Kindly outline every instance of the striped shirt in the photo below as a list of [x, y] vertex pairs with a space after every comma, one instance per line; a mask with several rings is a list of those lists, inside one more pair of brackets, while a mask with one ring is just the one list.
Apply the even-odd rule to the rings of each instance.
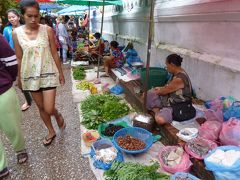
[[5, 38], [0, 34], [0, 95], [2, 94], [12, 87], [13, 81], [17, 80], [16, 79], [17, 73], [17, 62], [15, 53], [9, 45]]

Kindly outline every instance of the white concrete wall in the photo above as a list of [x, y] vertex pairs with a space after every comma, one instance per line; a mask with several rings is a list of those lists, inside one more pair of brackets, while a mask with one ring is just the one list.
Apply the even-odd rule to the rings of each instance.
[[[171, 53], [178, 53], [184, 57], [184, 61], [183, 66], [189, 74], [192, 80], [193, 85], [197, 92], [198, 97], [205, 99], [211, 99], [221, 95], [225, 96], [232, 95], [240, 100], [240, 87], [239, 83], [240, 77], [240, 40], [238, 40], [240, 29], [240, 0], [155, 0], [154, 25], [154, 40], [152, 44], [151, 66], [158, 66], [163, 65], [167, 55]], [[106, 15], [104, 19], [104, 36], [110, 39], [116, 39], [116, 34], [118, 34], [117, 39], [121, 44], [126, 44], [128, 40], [132, 40], [141, 57], [146, 60], [146, 45], [148, 32], [149, 4], [149, 0], [124, 0], [123, 12], [116, 11], [116, 7], [111, 6], [106, 8]], [[96, 23], [99, 30], [100, 20], [98, 17]]]

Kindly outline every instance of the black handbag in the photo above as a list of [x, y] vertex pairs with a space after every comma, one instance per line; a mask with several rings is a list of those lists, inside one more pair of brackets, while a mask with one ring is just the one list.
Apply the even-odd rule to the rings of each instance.
[[173, 110], [172, 117], [173, 115], [173, 120], [181, 122], [182, 121], [188, 120], [194, 118], [196, 115], [196, 109], [193, 107], [192, 102], [191, 100], [188, 101], [179, 103], [175, 103], [171, 104], [171, 106]]
[[[173, 120], [181, 122], [182, 121], [189, 120], [195, 117], [196, 115], [196, 109], [193, 107], [191, 97], [189, 97], [190, 100], [184, 102], [170, 103], [171, 106], [173, 110], [172, 117], [173, 115]], [[192, 95], [192, 85], [190, 81], [190, 79], [187, 74], [188, 73], [185, 73], [188, 79], [189, 83], [190, 91]]]

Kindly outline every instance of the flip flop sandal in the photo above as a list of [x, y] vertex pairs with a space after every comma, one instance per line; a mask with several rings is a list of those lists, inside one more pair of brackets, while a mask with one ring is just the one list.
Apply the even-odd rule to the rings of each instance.
[[25, 163], [28, 159], [28, 155], [26, 151], [27, 150], [22, 150], [24, 151], [17, 152], [17, 160], [19, 164], [21, 164]]
[[21, 110], [23, 111], [27, 111], [25, 110], [29, 109], [30, 105], [25, 106], [23, 107], [22, 105]]
[[55, 138], [57, 136], [55, 135], [50, 138], [45, 137], [44, 140], [47, 142], [45, 143], [43, 142], [44, 147], [45, 146], [49, 146]]

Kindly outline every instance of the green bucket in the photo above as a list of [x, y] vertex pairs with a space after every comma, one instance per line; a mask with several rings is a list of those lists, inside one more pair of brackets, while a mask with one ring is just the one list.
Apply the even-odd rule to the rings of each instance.
[[[149, 70], [149, 76], [148, 85], [148, 89], [150, 89], [154, 87], [164, 86], [165, 85], [167, 81], [168, 73], [166, 69], [158, 67], [150, 67]], [[140, 72], [141, 77], [141, 81], [143, 85], [144, 85], [144, 84], [146, 80], [146, 68], [142, 68]]]

